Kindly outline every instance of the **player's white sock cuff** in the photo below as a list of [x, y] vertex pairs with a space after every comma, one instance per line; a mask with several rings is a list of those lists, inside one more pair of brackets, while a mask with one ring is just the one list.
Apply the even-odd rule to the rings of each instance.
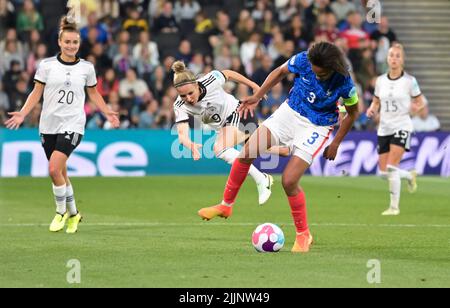
[[229, 164], [233, 164], [233, 163], [238, 156], [239, 156], [240, 152], [234, 148], [226, 148], [216, 154], [216, 157], [223, 160]]
[[56, 204], [57, 209], [57, 213], [64, 215], [66, 211], [66, 185], [59, 186], [55, 186], [54, 183], [52, 186]]

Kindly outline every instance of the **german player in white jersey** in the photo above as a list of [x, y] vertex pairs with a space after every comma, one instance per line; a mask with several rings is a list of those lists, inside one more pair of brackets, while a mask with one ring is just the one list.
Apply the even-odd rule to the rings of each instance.
[[[191, 150], [194, 160], [200, 159], [200, 149], [203, 145], [194, 143], [189, 136], [189, 115], [197, 118], [217, 132], [217, 138], [214, 145], [214, 152], [217, 158], [221, 159], [231, 165], [238, 156], [240, 152], [234, 148], [238, 144], [244, 142], [247, 137], [246, 130], [250, 133], [258, 128], [256, 123], [242, 123], [238, 112], [239, 102], [236, 98], [225, 91], [222, 86], [229, 80], [244, 84], [256, 91], [260, 89], [258, 85], [240, 74], [231, 70], [213, 71], [198, 80], [187, 68], [183, 62], [178, 61], [171, 66], [174, 72], [174, 86], [177, 90], [179, 95], [174, 104], [174, 109], [180, 143], [185, 147]], [[252, 165], [249, 172], [257, 185], [260, 205], [265, 204], [270, 197], [273, 180], [272, 176], [262, 172]], [[273, 148], [270, 152], [285, 156], [289, 155], [289, 148]]]
[[67, 161], [70, 155], [80, 143], [84, 134], [86, 119], [84, 110], [85, 98], [85, 89], [91, 99], [114, 127], [120, 126], [117, 114], [109, 109], [96, 88], [96, 75], [94, 67], [91, 63], [80, 59], [76, 56], [80, 47], [80, 35], [76, 25], [68, 21], [68, 17], [64, 17], [61, 22], [58, 42], [60, 47], [60, 53], [55, 57], [44, 59], [40, 64], [36, 73], [34, 88], [20, 112], [10, 112], [11, 118], [5, 122], [7, 129], [18, 129], [26, 117], [40, 101], [43, 95], [43, 104], [39, 127], [42, 144], [49, 162], [49, 172], [53, 185], [53, 192], [56, 203], [56, 214], [50, 226], [50, 232], [62, 231], [67, 221], [66, 233], [75, 233], [78, 229], [78, 225], [82, 218], [76, 207], [73, 188], [67, 174]]
[[390, 196], [390, 207], [381, 215], [388, 216], [400, 214], [400, 203], [401, 179], [406, 179], [408, 182], [408, 188], [411, 193], [417, 191], [416, 175], [416, 171], [406, 171], [399, 168], [400, 163], [405, 152], [410, 150], [411, 136], [413, 132], [413, 126], [411, 118], [411, 113], [416, 113], [425, 107], [424, 101], [420, 88], [416, 79], [404, 71], [404, 61], [405, 57], [403, 45], [396, 43], [389, 50], [388, 57], [389, 73], [379, 76], [376, 82], [374, 97], [371, 105], [367, 112], [367, 117], [375, 117], [379, 113], [378, 143], [379, 163], [379, 167], [381, 176], [389, 180]]

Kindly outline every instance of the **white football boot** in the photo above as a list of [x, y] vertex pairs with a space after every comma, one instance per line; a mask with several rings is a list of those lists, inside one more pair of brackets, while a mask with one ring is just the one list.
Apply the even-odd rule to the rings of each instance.
[[273, 178], [271, 175], [264, 173], [264, 175], [266, 179], [261, 183], [257, 184], [257, 186], [259, 197], [259, 205], [262, 205], [266, 203], [269, 199], [272, 193], [271, 188], [273, 184]]

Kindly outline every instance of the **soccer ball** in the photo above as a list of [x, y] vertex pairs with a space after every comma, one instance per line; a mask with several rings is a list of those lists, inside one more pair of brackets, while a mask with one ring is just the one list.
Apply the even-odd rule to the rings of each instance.
[[284, 244], [285, 240], [284, 234], [282, 230], [276, 225], [271, 223], [265, 223], [258, 226], [253, 233], [252, 238], [252, 242], [255, 249], [259, 252], [277, 252], [281, 250]]

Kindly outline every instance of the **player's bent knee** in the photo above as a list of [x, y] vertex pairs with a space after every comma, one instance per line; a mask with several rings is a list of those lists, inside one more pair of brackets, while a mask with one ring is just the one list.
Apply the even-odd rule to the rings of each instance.
[[282, 185], [286, 193], [289, 194], [297, 190], [298, 188], [298, 182], [296, 179], [289, 177], [287, 177], [283, 176], [282, 181]]
[[50, 164], [49, 169], [49, 176], [52, 178], [57, 178], [62, 176], [63, 175], [62, 170], [61, 170], [55, 166], [54, 166]]

